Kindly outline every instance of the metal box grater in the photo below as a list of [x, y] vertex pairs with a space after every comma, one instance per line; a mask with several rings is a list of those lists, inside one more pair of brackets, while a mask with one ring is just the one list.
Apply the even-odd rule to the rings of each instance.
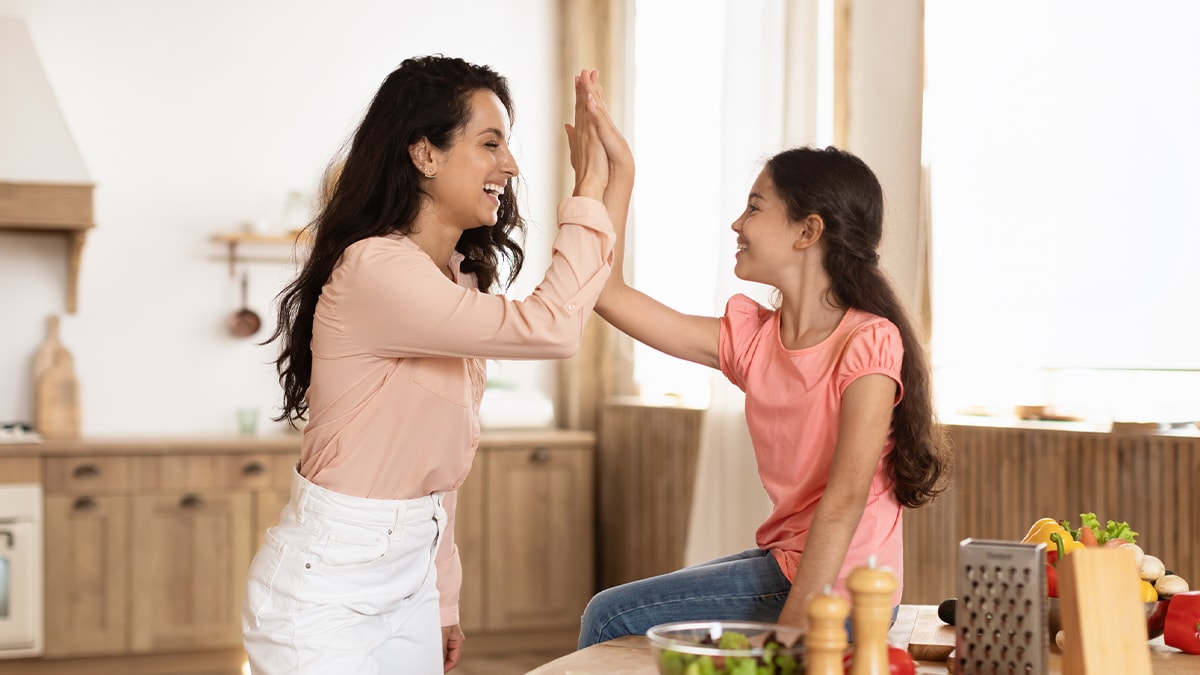
[[960, 543], [958, 564], [959, 572], [957, 584], [955, 675], [1040, 675], [1048, 672], [1048, 644], [1045, 545], [1002, 541], [974, 540], [969, 538]]

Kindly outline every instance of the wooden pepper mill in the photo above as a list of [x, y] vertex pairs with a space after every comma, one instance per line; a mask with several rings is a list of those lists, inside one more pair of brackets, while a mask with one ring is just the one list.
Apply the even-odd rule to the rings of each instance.
[[877, 567], [875, 557], [871, 555], [866, 566], [853, 569], [847, 580], [847, 588], [851, 593], [853, 606], [851, 616], [854, 639], [854, 656], [850, 675], [886, 675], [889, 671], [887, 635], [890, 627], [892, 607], [892, 596], [897, 587], [897, 580], [890, 570]]
[[844, 675], [843, 659], [848, 643], [845, 621], [849, 613], [849, 605], [845, 599], [833, 593], [831, 587], [826, 586], [823, 593], [812, 598], [809, 602], [807, 608], [809, 627], [805, 637], [805, 658], [807, 675]]

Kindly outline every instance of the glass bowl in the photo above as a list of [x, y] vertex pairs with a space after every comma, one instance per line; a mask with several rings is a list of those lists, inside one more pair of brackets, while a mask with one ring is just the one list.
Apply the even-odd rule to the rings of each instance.
[[709, 661], [713, 667], [710, 671], [705, 665], [700, 665], [700, 672], [722, 675], [731, 672], [746, 660], [753, 660], [757, 666], [766, 664], [768, 660], [775, 666], [773, 672], [777, 675], [798, 675], [803, 672], [803, 637], [799, 629], [769, 623], [746, 621], [690, 621], [660, 624], [649, 629], [646, 634], [660, 675], [682, 675], [691, 663]]
[[[1147, 625], [1148, 639], [1152, 640], [1163, 635], [1165, 618], [1169, 600], [1159, 600], [1159, 601], [1143, 603]], [[1049, 597], [1047, 607], [1047, 624], [1051, 642], [1053, 642], [1057, 633], [1061, 628], [1061, 618], [1059, 598]]]

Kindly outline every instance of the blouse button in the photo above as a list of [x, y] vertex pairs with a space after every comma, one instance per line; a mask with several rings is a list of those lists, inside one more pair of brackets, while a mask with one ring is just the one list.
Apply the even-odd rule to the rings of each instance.
[[570, 303], [565, 307], [570, 311], [574, 311], [577, 309], [577, 305], [574, 303]]

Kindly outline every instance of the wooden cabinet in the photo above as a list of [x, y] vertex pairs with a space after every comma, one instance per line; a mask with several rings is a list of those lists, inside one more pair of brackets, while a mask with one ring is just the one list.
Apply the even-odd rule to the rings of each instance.
[[146, 653], [240, 647], [240, 610], [247, 569], [263, 530], [278, 518], [279, 484], [287, 481], [272, 455], [211, 453], [178, 455], [99, 455], [46, 458], [46, 655], [51, 657]]
[[572, 648], [578, 633], [580, 616], [594, 590], [594, 435], [586, 432], [524, 432], [492, 432], [482, 443], [469, 478], [459, 491], [456, 532], [464, 574], [460, 609], [462, 626], [474, 653], [531, 647]]
[[128, 644], [127, 599], [129, 523], [129, 496], [96, 493], [60, 494], [47, 492], [44, 506], [45, 522], [45, 655], [52, 657], [85, 654], [115, 654], [124, 652]]
[[[103, 442], [47, 441], [38, 448], [41, 457], [25, 458], [18, 473], [43, 483], [45, 498], [45, 658], [6, 662], [17, 673], [47, 673], [62, 658], [110, 672], [148, 673], [148, 659], [176, 658], [180, 663], [219, 653], [235, 657], [241, 653], [240, 609], [247, 572], [254, 552], [288, 501], [299, 442], [298, 437], [279, 439]], [[456, 530], [464, 577], [459, 611], [474, 655], [526, 649], [573, 649], [580, 616], [594, 589], [594, 435], [586, 431], [521, 431], [485, 432], [470, 476], [458, 492]]]

